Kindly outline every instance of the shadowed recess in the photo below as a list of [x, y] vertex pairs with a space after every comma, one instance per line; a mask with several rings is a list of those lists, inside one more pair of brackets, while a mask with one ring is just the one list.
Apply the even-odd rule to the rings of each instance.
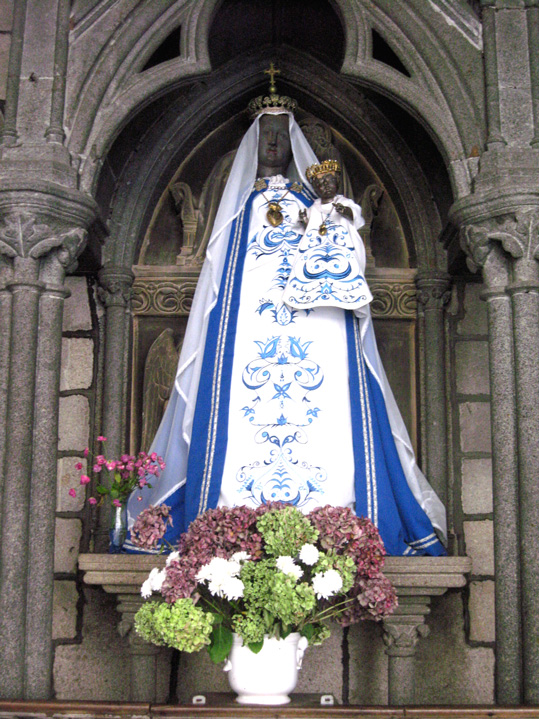
[[213, 20], [209, 36], [209, 50], [212, 67], [217, 67], [245, 52], [265, 46], [273, 47], [277, 52], [281, 46], [286, 45], [308, 53], [321, 60], [333, 69], [340, 70], [344, 57], [344, 32], [341, 22], [332, 5], [328, 0], [239, 0], [225, 0], [218, 10]]

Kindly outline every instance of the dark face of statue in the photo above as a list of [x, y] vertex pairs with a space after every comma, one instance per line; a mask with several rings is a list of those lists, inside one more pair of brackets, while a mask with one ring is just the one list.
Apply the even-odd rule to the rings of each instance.
[[289, 121], [287, 115], [272, 115], [268, 114], [261, 117], [259, 125], [258, 168], [257, 174], [259, 177], [285, 174], [291, 159], [291, 148], [288, 125]]
[[329, 172], [317, 175], [313, 178], [312, 183], [314, 190], [324, 203], [328, 202], [337, 194], [339, 186], [339, 179], [337, 173], [333, 172]]

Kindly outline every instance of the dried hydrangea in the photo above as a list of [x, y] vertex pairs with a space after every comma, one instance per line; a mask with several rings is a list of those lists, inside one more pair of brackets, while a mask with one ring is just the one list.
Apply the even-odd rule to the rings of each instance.
[[163, 538], [168, 526], [172, 526], [172, 517], [170, 513], [170, 507], [164, 504], [156, 506], [151, 505], [140, 513], [133, 525], [131, 532], [131, 537], [132, 543], [140, 549], [149, 550], [153, 549], [157, 546], [159, 541]]
[[196, 554], [200, 560], [200, 567], [208, 563], [215, 557], [230, 558], [235, 552], [245, 552], [255, 559], [262, 556], [262, 537], [256, 530], [256, 524], [261, 512], [244, 506], [231, 508], [221, 507], [207, 511], [191, 523], [187, 532], [181, 536], [179, 543], [179, 550], [181, 555]]
[[383, 569], [385, 554], [385, 548], [377, 528], [369, 519], [356, 516], [350, 508], [328, 506], [317, 508], [307, 515], [310, 521], [318, 531], [320, 536], [319, 543], [323, 550], [333, 550], [338, 554], [346, 554], [355, 560], [358, 573], [367, 576], [376, 576]]
[[393, 613], [398, 605], [397, 595], [393, 586], [388, 578], [380, 572], [377, 576], [358, 578], [353, 587], [347, 596], [352, 597], [356, 600], [350, 604], [340, 616], [336, 617], [339, 624], [346, 627], [361, 620], [370, 619], [379, 621]]

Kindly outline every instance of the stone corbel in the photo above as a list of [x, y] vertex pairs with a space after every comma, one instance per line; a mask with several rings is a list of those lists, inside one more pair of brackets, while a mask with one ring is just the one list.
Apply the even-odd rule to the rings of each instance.
[[134, 275], [130, 269], [122, 266], [118, 266], [110, 264], [105, 266], [99, 273], [99, 279], [98, 296], [100, 300], [106, 308], [115, 307], [128, 308], [132, 298], [132, 286], [134, 279]]

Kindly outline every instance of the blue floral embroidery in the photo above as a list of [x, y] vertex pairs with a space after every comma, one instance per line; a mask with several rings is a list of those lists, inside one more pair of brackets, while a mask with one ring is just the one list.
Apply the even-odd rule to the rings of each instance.
[[368, 302], [367, 294], [367, 285], [356, 258], [354, 246], [345, 227], [332, 221], [327, 221], [327, 235], [321, 236], [316, 229], [311, 229], [305, 236], [298, 250], [298, 255], [289, 277], [289, 281], [286, 291], [286, 301], [297, 307], [317, 303], [321, 305], [327, 303], [333, 306], [358, 306]]

